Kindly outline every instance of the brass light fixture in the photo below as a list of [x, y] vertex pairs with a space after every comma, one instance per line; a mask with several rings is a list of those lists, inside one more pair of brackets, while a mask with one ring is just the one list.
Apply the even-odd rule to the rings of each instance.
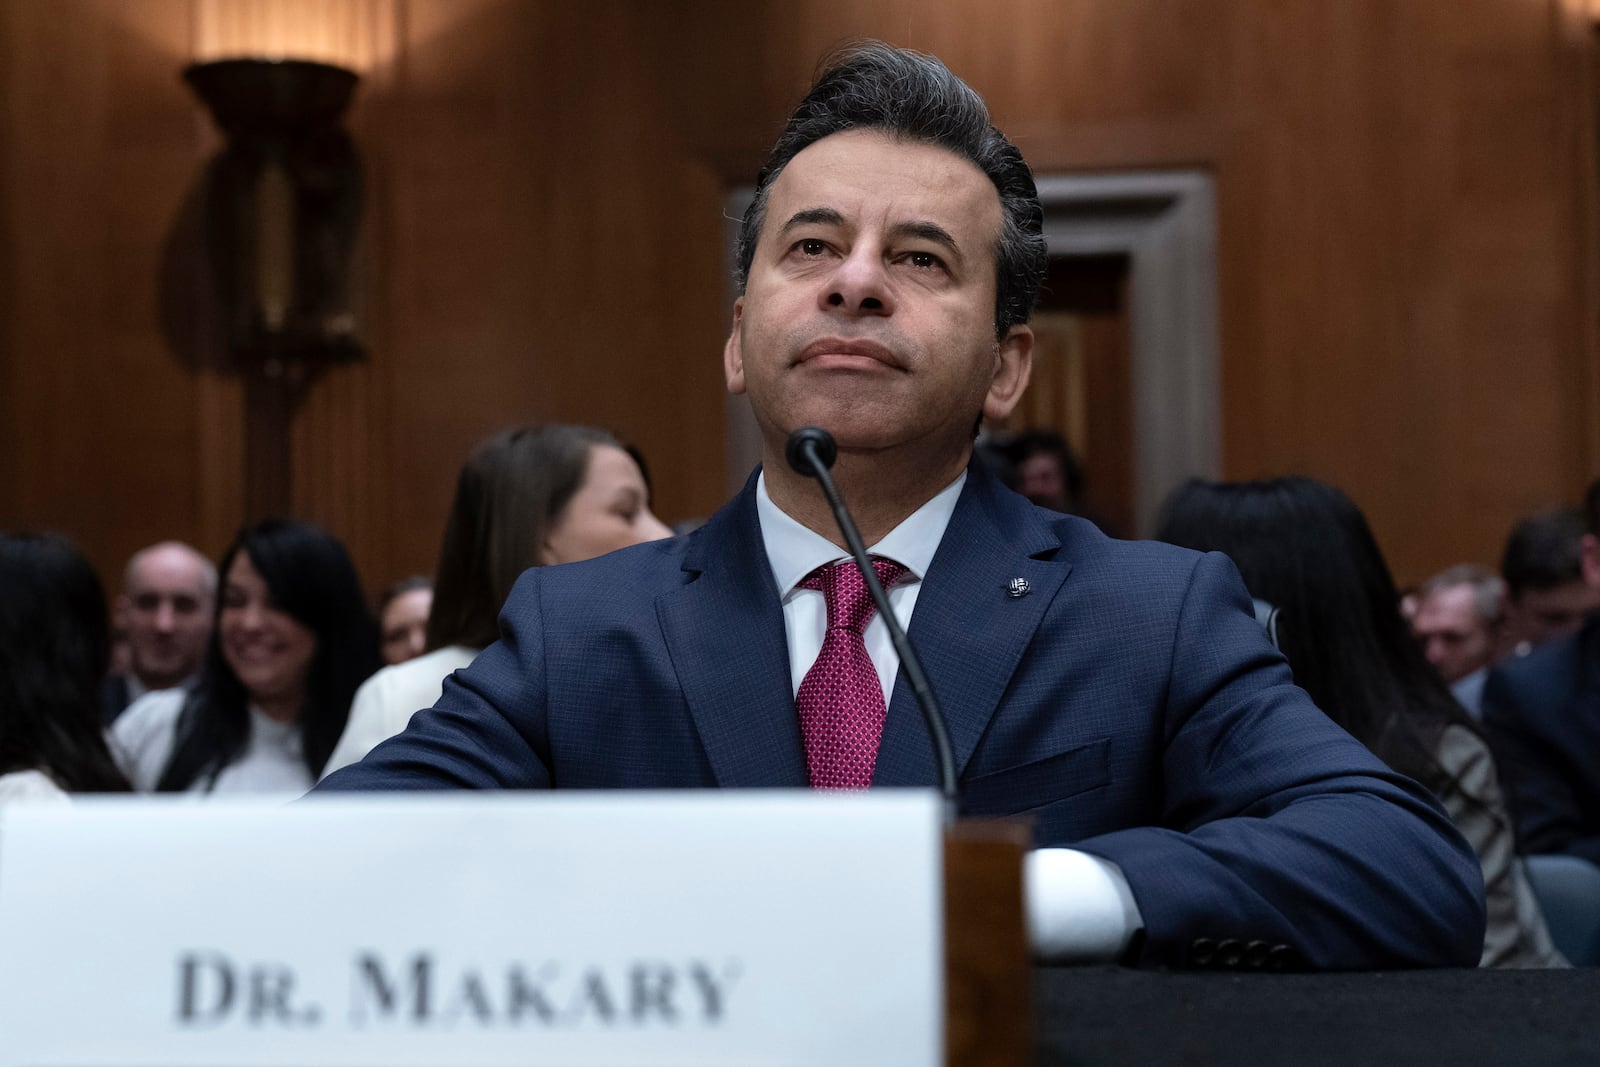
[[291, 432], [294, 411], [317, 375], [334, 365], [362, 358], [349, 276], [362, 204], [361, 165], [354, 144], [340, 123], [359, 79], [351, 70], [314, 61], [237, 58], [192, 64], [183, 76], [211, 112], [227, 143], [208, 166], [204, 184], [204, 238], [224, 321], [229, 355], [244, 385], [244, 503], [248, 519], [291, 514]]
[[268, 375], [302, 383], [323, 367], [361, 357], [348, 277], [362, 201], [361, 165], [354, 144], [340, 123], [359, 79], [351, 70], [313, 61], [240, 58], [192, 64], [183, 75], [210, 111], [227, 141], [207, 173], [205, 214], [209, 257], [226, 315], [228, 343], [236, 358]]

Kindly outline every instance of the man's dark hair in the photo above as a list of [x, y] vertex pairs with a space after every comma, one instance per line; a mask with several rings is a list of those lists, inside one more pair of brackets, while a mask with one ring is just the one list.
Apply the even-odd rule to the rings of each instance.
[[743, 294], [766, 211], [770, 186], [798, 152], [832, 134], [853, 129], [876, 129], [905, 140], [938, 145], [975, 164], [996, 187], [1002, 210], [1002, 226], [997, 248], [996, 337], [1002, 340], [1013, 325], [1027, 322], [1045, 272], [1046, 250], [1042, 230], [1043, 215], [1032, 173], [1018, 150], [994, 127], [982, 98], [935, 57], [873, 41], [852, 45], [824, 59], [818, 79], [788, 120], [757, 179], [756, 194], [744, 216], [738, 240], [736, 285]]
[[1525, 518], [1516, 524], [1507, 540], [1501, 562], [1501, 571], [1508, 597], [1518, 599], [1525, 590], [1546, 590], [1582, 581], [1581, 545], [1586, 526], [1583, 513], [1575, 508], [1562, 508]]

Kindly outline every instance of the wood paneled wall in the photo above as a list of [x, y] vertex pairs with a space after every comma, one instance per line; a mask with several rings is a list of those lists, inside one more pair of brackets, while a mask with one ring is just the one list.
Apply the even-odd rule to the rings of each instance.
[[371, 585], [431, 567], [456, 468], [473, 442], [511, 421], [557, 419], [605, 424], [640, 444], [653, 460], [659, 508], [668, 519], [708, 513], [722, 498], [723, 195], [749, 178], [823, 50], [849, 35], [874, 35], [937, 53], [978, 88], [1040, 174], [1174, 167], [1207, 167], [1218, 179], [1225, 473], [1238, 478], [1301, 470], [1342, 484], [1368, 511], [1399, 576], [1411, 580], [1461, 558], [1491, 561], [1517, 515], [1576, 495], [1600, 463], [1597, 411], [1593, 32], [1580, 4], [1548, 0], [1287, 0], [1274, 4], [1208, 0], [793, 0], [784, 4], [527, 0], [0, 0], [0, 526], [53, 526], [77, 536], [110, 581], [133, 548], [172, 535], [218, 552], [243, 515], [243, 398], [208, 322], [193, 197], [217, 136], [178, 76], [187, 61], [252, 51], [298, 53], [355, 65], [364, 77], [349, 124], [364, 155], [369, 190], [357, 276], [369, 360], [318, 382], [290, 433], [294, 508], [346, 537]]

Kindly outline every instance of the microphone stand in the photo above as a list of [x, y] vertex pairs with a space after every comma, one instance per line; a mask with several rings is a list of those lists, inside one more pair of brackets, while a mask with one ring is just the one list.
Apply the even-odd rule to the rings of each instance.
[[944, 824], [943, 887], [946, 1006], [945, 1030], [947, 1063], [1027, 1064], [1032, 1059], [1031, 978], [1024, 912], [1023, 857], [1029, 841], [1026, 827], [1013, 821], [956, 821], [957, 795], [955, 765], [945, 723], [932, 689], [873, 569], [856, 525], [844, 505], [828, 470], [837, 457], [837, 445], [827, 431], [807, 426], [789, 435], [785, 454], [791, 468], [818, 481], [888, 631], [902, 667], [915, 692], [934, 749], [943, 799]]
[[957, 809], [958, 793], [954, 758], [942, 711], [917, 656], [896, 616], [872, 565], [856, 524], [845, 506], [829, 471], [837, 456], [837, 446], [830, 434], [818, 427], [802, 427], [789, 436], [785, 457], [795, 471], [818, 481], [858, 569], [888, 630], [892, 644], [916, 696], [934, 749], [946, 825], [954, 824]]

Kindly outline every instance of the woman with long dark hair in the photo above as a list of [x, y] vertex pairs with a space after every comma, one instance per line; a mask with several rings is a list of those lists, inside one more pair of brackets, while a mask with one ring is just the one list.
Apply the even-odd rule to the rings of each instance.
[[1372, 532], [1359, 508], [1339, 489], [1305, 477], [1288, 477], [1264, 481], [1232, 483], [1189, 482], [1173, 492], [1164, 505], [1158, 536], [1163, 541], [1203, 551], [1221, 551], [1233, 558], [1251, 595], [1277, 607], [1277, 640], [1299, 684], [1322, 710], [1397, 771], [1419, 781], [1434, 792], [1479, 857], [1486, 883], [1488, 925], [1481, 965], [1509, 967], [1563, 966], [1515, 851], [1515, 838], [1491, 755], [1476, 726], [1427, 661], [1399, 611], [1399, 594]]
[[650, 510], [649, 487], [640, 458], [605, 431], [582, 426], [554, 424], [503, 431], [482, 443], [462, 466], [444, 534], [427, 628], [426, 654], [380, 671], [358, 692], [345, 733], [323, 773], [357, 762], [377, 744], [402, 730], [413, 713], [436, 702], [448, 674], [466, 665], [498, 636], [497, 616], [517, 579], [529, 567], [578, 561], [671, 533]]
[[90, 564], [65, 537], [43, 534], [0, 534], [0, 800], [43, 798], [81, 791], [125, 791], [128, 787], [104, 741], [100, 719], [100, 693], [110, 656], [109, 620], [103, 587]]
[[250, 792], [303, 793], [314, 783], [342, 731], [355, 690], [379, 665], [377, 632], [356, 572], [341, 542], [317, 526], [294, 520], [267, 520], [244, 528], [222, 558], [215, 627], [198, 682], [192, 690], [168, 690], [141, 697], [113, 726], [113, 743], [138, 790], [165, 792]]

